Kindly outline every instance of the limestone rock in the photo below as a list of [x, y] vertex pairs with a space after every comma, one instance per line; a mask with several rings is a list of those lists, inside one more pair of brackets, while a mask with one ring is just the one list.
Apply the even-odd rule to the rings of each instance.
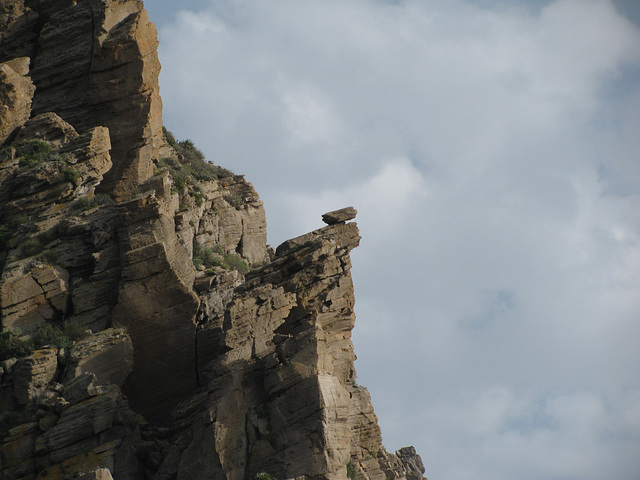
[[5, 273], [0, 281], [0, 306], [2, 314], [2, 327], [21, 331], [22, 334], [31, 334], [48, 320], [52, 319], [57, 312], [64, 313], [67, 307], [69, 292], [68, 284], [69, 280], [68, 272], [62, 268], [57, 266], [44, 265], [31, 269], [26, 276], [20, 268], [16, 268]]
[[57, 367], [57, 349], [45, 349], [35, 351], [28, 357], [21, 358], [15, 368], [14, 374], [14, 397], [19, 404], [25, 405], [36, 400], [40, 394], [44, 392], [48, 383], [52, 381], [56, 373]]
[[101, 2], [84, 1], [70, 2], [68, 6], [51, 13], [39, 34], [37, 55], [34, 60], [31, 75], [38, 89], [33, 106], [35, 114], [54, 111], [78, 130], [83, 131], [98, 126], [107, 126], [111, 133], [113, 168], [106, 181], [109, 186], [106, 191], [116, 197], [127, 197], [134, 188], [152, 175], [152, 158], [156, 157], [162, 136], [161, 104], [157, 80], [160, 66], [157, 56], [157, 41], [155, 27], [149, 21], [141, 1], [127, 1], [109, 0]]
[[[349, 390], [354, 374], [350, 331], [353, 326], [353, 292], [349, 269], [348, 252], [358, 244], [359, 237], [356, 224], [340, 224], [313, 232], [295, 248], [279, 249], [281, 254], [275, 261], [249, 274], [222, 312], [215, 307], [204, 316], [197, 337], [200, 378], [211, 381], [204, 422], [196, 422], [192, 428], [193, 440], [184, 452], [177, 478], [205, 478], [227, 472], [235, 476], [251, 475], [264, 470], [282, 478], [307, 477], [340, 478], [350, 457]], [[201, 451], [199, 445], [214, 444], [214, 450]], [[239, 422], [239, 418], [253, 419], [251, 425]]]
[[353, 207], [346, 207], [341, 209], [329, 212], [322, 215], [322, 220], [329, 225], [346, 222], [355, 218], [357, 214], [357, 210]]
[[96, 375], [92, 372], [86, 372], [67, 381], [62, 392], [63, 397], [68, 403], [73, 404], [79, 403], [98, 395], [103, 391], [98, 388]]
[[352, 396], [350, 404], [349, 420], [351, 439], [351, 457], [361, 461], [376, 454], [382, 447], [382, 441], [380, 428], [378, 424], [378, 420], [371, 403], [371, 398], [367, 390], [364, 387], [353, 385], [350, 391]]
[[211, 209], [205, 209], [199, 219], [196, 234], [199, 243], [204, 246], [211, 245], [219, 245], [227, 252], [234, 252], [246, 259], [252, 264], [259, 264], [267, 259], [266, 244], [267, 233], [266, 228], [266, 217], [263, 204], [251, 183], [247, 182], [240, 174], [227, 179], [221, 184], [217, 181], [203, 187], [204, 197], [211, 202]]
[[397, 451], [396, 454], [403, 464], [405, 468], [407, 480], [423, 480], [423, 476], [425, 469], [421, 457], [416, 452], [413, 446], [404, 447]]
[[96, 384], [101, 385], [112, 384], [122, 386], [132, 370], [133, 364], [133, 348], [130, 337], [123, 331], [118, 329], [107, 329], [78, 342], [72, 347], [67, 363], [65, 378], [75, 378], [86, 372], [90, 372], [96, 375]]
[[18, 57], [32, 56], [37, 48], [38, 24], [41, 16], [35, 11], [28, 7], [25, 0], [4, 0], [0, 5], [0, 62], [4, 62], [12, 59]]
[[74, 128], [53, 112], [47, 112], [30, 119], [24, 125], [17, 133], [14, 142], [19, 143], [26, 140], [39, 140], [48, 142], [54, 148], [59, 148], [78, 137], [78, 134]]
[[21, 126], [28, 120], [31, 113], [31, 105], [35, 87], [31, 81], [26, 77], [18, 73], [8, 63], [4, 63], [0, 65], [0, 145], [4, 142], [15, 129]]
[[[109, 153], [111, 146], [108, 129], [101, 127], [95, 127], [79, 135], [65, 122], [53, 115], [38, 116], [28, 122], [18, 133], [11, 145], [17, 158], [0, 171], [0, 180], [3, 184], [0, 188], [0, 212], [7, 216], [14, 212], [33, 215], [40, 215], [55, 204], [71, 200], [87, 193], [92, 196], [95, 188], [112, 166], [111, 158]], [[34, 159], [34, 151], [38, 141], [46, 146], [49, 152]], [[23, 159], [32, 158], [28, 166], [22, 166]]]
[[158, 214], [162, 206], [155, 194], [148, 194], [123, 204], [125, 225], [120, 232], [119, 240], [122, 253], [122, 281], [113, 319], [115, 324], [125, 326], [132, 340], [136, 356], [146, 358], [144, 362], [135, 362], [132, 376], [124, 389], [133, 407], [160, 421], [166, 421], [169, 410], [179, 401], [185, 399], [197, 384], [195, 365], [194, 323], [199, 301], [192, 289], [195, 277], [195, 271], [187, 249], [178, 240], [172, 219]]

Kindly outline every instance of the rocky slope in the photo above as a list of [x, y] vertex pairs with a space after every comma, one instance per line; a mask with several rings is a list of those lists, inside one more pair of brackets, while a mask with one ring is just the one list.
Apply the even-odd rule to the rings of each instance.
[[368, 391], [355, 383], [354, 354], [350, 337], [355, 318], [349, 253], [360, 241], [352, 207], [325, 215], [326, 227], [286, 242], [274, 251], [267, 246], [264, 207], [252, 185], [239, 175], [207, 162], [190, 141], [177, 142], [162, 126], [156, 32], [139, 0], [0, 0], [0, 8], [0, 342], [0, 471], [3, 478], [28, 479], [40, 478], [197, 479], [303, 478], [308, 479], [421, 479], [425, 467], [411, 446], [392, 454], [385, 451]]

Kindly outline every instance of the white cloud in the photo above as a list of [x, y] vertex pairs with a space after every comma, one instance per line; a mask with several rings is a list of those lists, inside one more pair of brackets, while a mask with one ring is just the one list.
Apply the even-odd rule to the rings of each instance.
[[211, 160], [247, 175], [265, 200], [272, 243], [321, 227], [321, 213], [354, 204], [364, 241], [353, 254], [358, 321], [354, 336], [361, 382], [370, 388], [389, 448], [415, 443], [432, 479], [596, 479], [605, 475], [630, 480], [637, 474], [638, 424], [640, 309], [640, 167], [637, 159], [640, 119], [640, 32], [606, 0], [561, 0], [515, 4], [511, 2], [316, 0], [212, 2], [198, 14], [184, 12], [161, 29], [162, 90], [166, 124], [180, 138], [192, 138]]

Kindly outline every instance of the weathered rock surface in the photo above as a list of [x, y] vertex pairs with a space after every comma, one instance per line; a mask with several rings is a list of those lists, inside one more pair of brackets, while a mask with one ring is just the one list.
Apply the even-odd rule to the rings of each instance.
[[162, 141], [161, 99], [159, 95], [158, 76], [160, 65], [157, 56], [157, 34], [144, 9], [142, 1], [130, 0], [86, 0], [75, 2], [27, 2], [15, 1], [5, 7], [3, 45], [0, 49], [0, 62], [6, 62], [20, 56], [30, 56], [32, 61], [31, 78], [36, 87], [36, 93], [33, 99], [33, 110], [35, 114], [55, 112], [77, 130], [82, 132], [96, 126], [106, 126], [111, 134], [113, 168], [102, 187], [104, 191], [118, 198], [128, 197], [137, 186], [152, 175], [152, 164]]
[[[350, 253], [360, 241], [353, 206], [323, 215], [328, 226], [282, 243], [275, 252], [266, 245], [266, 222], [263, 202], [245, 177], [207, 163], [190, 141], [178, 142], [162, 130], [155, 31], [140, 0], [0, 0], [0, 330], [13, 332], [12, 341], [40, 341], [28, 355], [10, 350], [0, 360], [0, 476], [11, 475], [18, 480], [82, 478], [89, 480], [191, 480], [215, 478], [245, 480], [260, 472], [300, 480], [393, 479], [420, 480], [425, 466], [412, 448], [386, 452], [368, 391], [356, 384], [351, 333], [355, 319]], [[69, 336], [75, 329], [91, 335], [75, 342]]]
[[[20, 67], [20, 63], [15, 61], [0, 64], [0, 143], [1, 145], [15, 129], [21, 126], [28, 120], [31, 113], [31, 104], [35, 88], [30, 79], [25, 76], [24, 69]], [[14, 67], [18, 69], [21, 72], [16, 71]]]
[[341, 209], [329, 212], [322, 215], [322, 220], [326, 223], [330, 225], [341, 223], [351, 220], [355, 218], [357, 214], [357, 210], [353, 207], [346, 207]]
[[89, 372], [96, 376], [96, 383], [101, 386], [110, 384], [122, 386], [133, 369], [133, 346], [129, 335], [122, 330], [110, 328], [75, 343], [71, 349], [65, 372], [65, 378], [74, 378]]
[[[2, 323], [5, 328], [19, 329], [23, 334], [32, 334], [48, 320], [52, 320], [58, 313], [62, 314], [66, 312], [69, 294], [68, 284], [69, 280], [68, 272], [59, 266], [42, 265], [31, 269], [26, 275], [20, 267], [5, 271], [0, 286], [0, 304], [2, 315]], [[22, 266], [24, 262], [20, 262], [17, 266]]]
[[25, 405], [34, 401], [46, 388], [49, 383], [54, 380], [57, 369], [57, 349], [36, 350], [30, 356], [20, 359], [15, 369], [14, 376], [14, 396], [18, 404]]

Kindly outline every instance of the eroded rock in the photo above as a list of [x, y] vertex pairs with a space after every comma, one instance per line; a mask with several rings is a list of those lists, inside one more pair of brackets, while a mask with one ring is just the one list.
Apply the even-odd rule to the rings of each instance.
[[35, 351], [29, 356], [19, 359], [14, 371], [14, 397], [19, 404], [24, 405], [35, 401], [40, 394], [44, 392], [47, 386], [55, 377], [57, 369], [57, 349], [45, 349]]
[[322, 220], [329, 225], [333, 225], [339, 223], [343, 223], [347, 221], [351, 220], [355, 218], [357, 214], [357, 210], [353, 207], [346, 207], [341, 209], [329, 212], [322, 215]]
[[13, 62], [0, 64], [0, 144], [2, 144], [12, 132], [25, 123], [30, 118], [32, 100], [35, 88], [31, 80], [15, 70], [11, 65], [17, 65]]

